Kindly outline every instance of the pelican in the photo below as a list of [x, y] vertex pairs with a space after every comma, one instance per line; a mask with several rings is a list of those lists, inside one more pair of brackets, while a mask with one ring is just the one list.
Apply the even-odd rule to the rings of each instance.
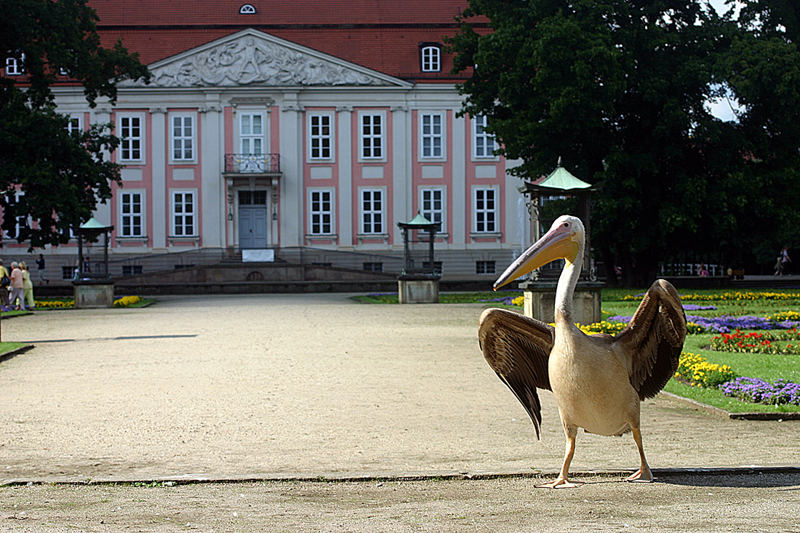
[[606, 334], [586, 335], [574, 324], [572, 312], [573, 293], [581, 270], [585, 244], [585, 229], [579, 218], [561, 215], [548, 232], [512, 263], [493, 285], [495, 290], [521, 276], [561, 257], [567, 261], [557, 284], [555, 303], [555, 326], [503, 309], [487, 309], [480, 317], [479, 342], [487, 362], [522, 404], [533, 422], [538, 440], [540, 434], [541, 410], [537, 389], [551, 390], [556, 400], [566, 439], [565, 455], [557, 480], [542, 486], [554, 488], [577, 487], [567, 478], [574, 453], [578, 427], [595, 434], [620, 436], [631, 430], [641, 461], [640, 469], [626, 479], [630, 481], [651, 482], [653, 477], [645, 456], [640, 428], [640, 402], [657, 394], [675, 372], [687, 331], [685, 315], [677, 291], [667, 280], [656, 280], [645, 295], [630, 323], [615, 336]]

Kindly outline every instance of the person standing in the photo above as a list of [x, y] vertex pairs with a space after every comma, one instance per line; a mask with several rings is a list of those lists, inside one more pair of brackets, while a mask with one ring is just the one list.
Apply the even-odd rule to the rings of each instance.
[[36, 260], [38, 277], [38, 281], [41, 282], [49, 283], [45, 276], [45, 260], [44, 256], [40, 252], [38, 259]]
[[7, 269], [3, 265], [2, 259], [0, 259], [0, 303], [2, 306], [2, 310], [9, 310], [9, 297], [10, 275]]
[[24, 261], [20, 263], [20, 267], [23, 277], [23, 293], [25, 305], [28, 309], [35, 309], [35, 304], [33, 294], [33, 285], [30, 273], [27, 265]]
[[16, 306], [16, 300], [19, 299], [19, 309], [24, 311], [26, 310], [24, 298], [23, 275], [21, 270], [20, 270], [17, 262], [12, 262], [11, 266], [12, 270], [10, 275], [11, 285], [10, 305], [13, 307]]

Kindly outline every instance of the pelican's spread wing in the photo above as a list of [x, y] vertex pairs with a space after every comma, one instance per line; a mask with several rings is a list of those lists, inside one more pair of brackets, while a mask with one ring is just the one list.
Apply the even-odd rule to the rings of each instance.
[[548, 359], [553, 343], [554, 328], [542, 322], [511, 311], [499, 309], [488, 309], [481, 315], [479, 329], [479, 342], [486, 360], [499, 377], [512, 391], [525, 408], [534, 424], [538, 438], [540, 433], [541, 415], [541, 407], [536, 388], [551, 390], [548, 374]]
[[664, 280], [656, 280], [645, 295], [639, 307], [626, 328], [615, 337], [615, 344], [621, 349], [616, 351], [631, 359], [627, 363], [630, 370], [630, 381], [642, 400], [655, 396], [675, 373], [687, 331], [685, 314], [682, 307], [679, 295], [673, 285]]

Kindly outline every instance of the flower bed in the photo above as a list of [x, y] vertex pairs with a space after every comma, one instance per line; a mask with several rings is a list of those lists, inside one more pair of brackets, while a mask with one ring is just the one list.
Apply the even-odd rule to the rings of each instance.
[[703, 357], [692, 353], [684, 352], [680, 355], [678, 368], [674, 376], [676, 379], [694, 387], [714, 388], [735, 378], [736, 376], [730, 366], [710, 363]]
[[[768, 300], [779, 300], [800, 299], [800, 293], [791, 293], [760, 291], [755, 292], [751, 291], [743, 292], [739, 290], [734, 292], [727, 292], [708, 294], [685, 294], [681, 295], [681, 301], [745, 301]], [[641, 299], [644, 293], [632, 295], [627, 295], [621, 298], [622, 301], [629, 301]]]
[[800, 406], [800, 384], [780, 379], [772, 383], [757, 378], [745, 377], [739, 377], [720, 385], [720, 390], [727, 396], [734, 397], [742, 401], [772, 405], [791, 404]]
[[[64, 299], [48, 300], [35, 300], [35, 309], [74, 309], [74, 299], [70, 298], [62, 298]], [[127, 307], [138, 304], [142, 301], [139, 296], [125, 296], [114, 300], [114, 307]]]
[[772, 343], [776, 341], [791, 341], [800, 342], [800, 334], [795, 327], [790, 330], [761, 333], [755, 332], [744, 333], [737, 329], [733, 334], [723, 333], [712, 338], [710, 346], [712, 350], [719, 351], [746, 353], [781, 354], [786, 355], [800, 355], [800, 344], [791, 344], [781, 345]]
[[[704, 333], [708, 332], [727, 333], [733, 330], [749, 329], [758, 330], [790, 329], [800, 327], [800, 321], [783, 319], [790, 313], [779, 313], [773, 316], [759, 317], [749, 315], [741, 316], [730, 316], [726, 315], [714, 317], [707, 317], [692, 315], [686, 315], [689, 333]], [[609, 321], [628, 323], [632, 316], [614, 315], [608, 318]]]

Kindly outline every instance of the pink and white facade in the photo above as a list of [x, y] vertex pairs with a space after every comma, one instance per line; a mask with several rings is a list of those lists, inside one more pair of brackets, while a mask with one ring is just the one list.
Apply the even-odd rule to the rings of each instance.
[[[494, 275], [529, 238], [527, 214], [518, 189], [520, 181], [507, 175], [510, 162], [493, 155], [494, 140], [482, 131], [482, 117], [458, 116], [461, 104], [454, 80], [425, 79], [426, 67], [444, 68], [444, 51], [413, 42], [410, 47], [420, 60], [416, 77], [383, 72], [250, 26], [151, 62], [152, 83], [121, 83], [116, 106], [102, 103], [89, 110], [78, 86], [56, 87], [59, 110], [73, 117], [72, 127], [85, 128], [93, 123], [112, 122], [123, 143], [111, 157], [123, 166], [121, 187], [115, 187], [113, 200], [97, 209], [95, 219], [112, 226], [111, 257], [146, 255], [206, 248], [242, 250], [308, 247], [402, 255], [403, 241], [397, 222], [409, 220], [419, 211], [428, 218], [442, 223], [442, 235], [435, 248], [445, 276]], [[50, 255], [75, 254], [69, 245], [46, 250]], [[442, 43], [441, 31], [428, 40]]]

